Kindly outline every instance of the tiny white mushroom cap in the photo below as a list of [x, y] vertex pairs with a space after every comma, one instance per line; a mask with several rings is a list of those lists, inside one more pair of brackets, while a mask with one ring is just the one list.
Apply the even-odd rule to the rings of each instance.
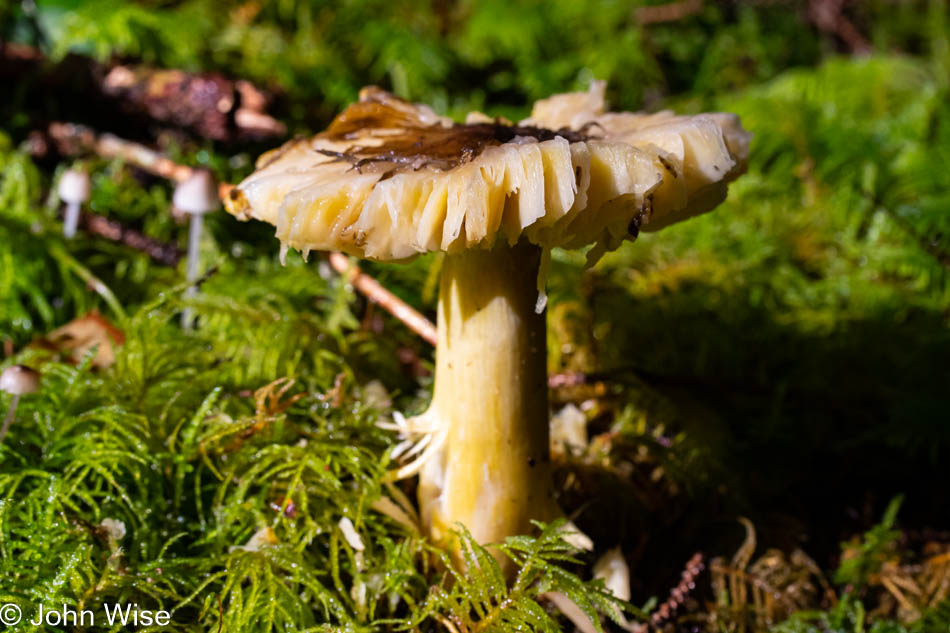
[[105, 518], [100, 522], [100, 527], [107, 535], [109, 539], [116, 541], [121, 541], [125, 536], [127, 532], [125, 524], [120, 520], [109, 518]]
[[630, 583], [630, 572], [620, 547], [616, 547], [606, 552], [593, 567], [594, 577], [603, 580], [606, 588], [616, 597], [622, 600], [629, 601], [631, 596]]
[[176, 186], [173, 196], [173, 205], [181, 211], [188, 214], [201, 215], [216, 209], [220, 203], [216, 183], [209, 170], [199, 169], [194, 171], [193, 175]]
[[346, 541], [352, 548], [358, 552], [362, 552], [365, 548], [365, 547], [360, 536], [352, 522], [348, 517], [343, 517], [338, 524]]
[[87, 173], [78, 169], [70, 168], [61, 176], [57, 190], [59, 198], [64, 202], [74, 204], [81, 204], [85, 202], [89, 199], [91, 190], [91, 185], [89, 177]]
[[40, 373], [28, 367], [21, 365], [14, 365], [4, 370], [0, 376], [0, 390], [15, 395], [20, 395], [29, 394], [35, 392], [39, 389], [41, 376]]
[[566, 450], [575, 451], [584, 451], [587, 447], [588, 442], [587, 429], [587, 418], [583, 411], [573, 404], [569, 403], [552, 417], [550, 424], [550, 441], [552, 448], [555, 452], [562, 453]]

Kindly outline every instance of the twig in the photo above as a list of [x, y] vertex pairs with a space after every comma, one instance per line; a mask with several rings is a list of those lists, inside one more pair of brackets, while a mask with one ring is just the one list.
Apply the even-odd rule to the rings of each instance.
[[589, 374], [581, 372], [563, 372], [556, 374], [551, 374], [548, 379], [548, 386], [552, 389], [576, 387], [587, 385], [598, 378], [593, 374]]
[[[86, 126], [69, 123], [53, 122], [47, 131], [50, 138], [55, 142], [60, 153], [67, 155], [79, 154], [85, 151], [94, 153], [104, 158], [118, 158], [157, 176], [179, 182], [186, 180], [192, 176], [194, 171], [191, 167], [177, 163], [141, 144], [129, 141], [107, 133], [99, 135]], [[219, 186], [219, 196], [224, 198], [234, 186], [222, 182]]]
[[138, 231], [125, 227], [121, 223], [93, 213], [83, 212], [80, 221], [83, 229], [89, 233], [124, 245], [148, 255], [157, 262], [166, 266], [175, 267], [183, 255], [181, 250], [175, 245], [162, 242], [146, 236]]
[[265, 113], [270, 98], [246, 80], [231, 81], [216, 73], [191, 74], [180, 70], [155, 69], [142, 66], [126, 66], [119, 65], [111, 68], [99, 84], [106, 95], [141, 109], [154, 119], [191, 129], [205, 137], [223, 141], [231, 139], [235, 134], [256, 140], [284, 136], [287, 126]]
[[682, 0], [676, 2], [660, 5], [646, 6], [638, 7], [635, 11], [635, 19], [639, 25], [644, 26], [651, 24], [677, 21], [701, 12], [703, 8], [703, 0]]
[[0, 42], [0, 47], [3, 57], [16, 60], [25, 61], [39, 61], [43, 56], [39, 50], [28, 45], [12, 42]]
[[432, 345], [437, 345], [437, 330], [434, 324], [423, 315], [397, 297], [380, 284], [375, 278], [363, 272], [343, 254], [338, 252], [330, 252], [329, 257], [329, 262], [334, 269], [372, 302], [377, 304], [405, 324], [410, 329]]
[[810, 0], [808, 7], [808, 17], [816, 26], [819, 30], [836, 35], [846, 44], [852, 53], [864, 55], [869, 54], [872, 48], [870, 44], [853, 23], [843, 13], [847, 0]]
[[[231, 80], [218, 73], [192, 73], [174, 69], [162, 69], [139, 65], [103, 64], [82, 55], [70, 54], [58, 61], [48, 60], [40, 50], [20, 44], [0, 43], [0, 80], [22, 89], [28, 101], [45, 104], [42, 108], [27, 109], [35, 114], [42, 112], [66, 112], [65, 105], [78, 105], [81, 117], [86, 116], [90, 122], [111, 123], [131, 133], [153, 127], [154, 122], [188, 131], [197, 136], [225, 142], [272, 139], [286, 135], [286, 126], [266, 112], [272, 101], [272, 97], [245, 80]], [[51, 111], [42, 96], [50, 93], [60, 95]]]

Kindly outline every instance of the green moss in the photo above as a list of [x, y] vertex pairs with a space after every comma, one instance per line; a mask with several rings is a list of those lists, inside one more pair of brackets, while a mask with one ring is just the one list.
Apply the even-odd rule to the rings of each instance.
[[[607, 383], [560, 399], [587, 403], [593, 446], [558, 462], [559, 501], [602, 551], [619, 543], [634, 563], [634, 601], [661, 598], [693, 551], [719, 554], [735, 550], [734, 516], [745, 513], [762, 526], [760, 543], [790, 550], [803, 544], [827, 569], [835, 569], [839, 538], [870, 527], [846, 513], [867, 504], [876, 518], [894, 493], [904, 493], [907, 525], [945, 528], [950, 518], [932, 487], [950, 446], [946, 413], [950, 244], [950, 118], [945, 5], [870, 3], [852, 9], [878, 50], [903, 48], [909, 55], [825, 59], [836, 42], [778, 8], [706, 4], [700, 14], [642, 28], [626, 3], [522, 2], [451, 3], [433, 13], [412, 3], [218, 3], [192, 0], [177, 3], [43, 2], [38, 19], [54, 56], [73, 50], [250, 78], [287, 93], [280, 113], [293, 128], [311, 128], [348, 102], [363, 83], [378, 82], [455, 114], [476, 106], [517, 117], [531, 99], [607, 77], [618, 106], [665, 100], [686, 110], [717, 108], [737, 112], [756, 135], [750, 168], [720, 210], [625, 246], [588, 271], [582, 254], [556, 252], [550, 281], [551, 369], [598, 372]], [[382, 483], [395, 437], [375, 425], [394, 411], [418, 411], [426, 401], [431, 350], [387, 316], [381, 320], [349, 286], [292, 256], [280, 267], [272, 228], [211, 215], [201, 253], [211, 272], [190, 304], [199, 327], [181, 331], [183, 272], [96, 237], [62, 240], [55, 205], [46, 203], [57, 169], [35, 163], [4, 133], [0, 138], [0, 340], [17, 352], [2, 363], [24, 362], [43, 369], [44, 389], [24, 399], [0, 452], [0, 601], [93, 608], [114, 600], [174, 610], [172, 630], [417, 630], [550, 631], [567, 625], [538, 595], [563, 591], [589, 612], [616, 615], [610, 599], [588, 579], [595, 554], [577, 556], [548, 528], [505, 545], [521, 572], [506, 586], [487, 551], [464, 537], [470, 572], [453, 571], [408, 527], [372, 508], [383, 497], [413, 496], [411, 485], [389, 489]], [[871, 615], [884, 594], [871, 581], [885, 553], [904, 564], [914, 556], [895, 549], [895, 515], [856, 545], [865, 554], [838, 568], [835, 603], [793, 615], [775, 631], [930, 632], [950, 622], [945, 602], [905, 624]], [[168, 214], [170, 188], [119, 163], [88, 159], [95, 183], [91, 208], [157, 239], [183, 244], [187, 230]], [[126, 335], [112, 368], [66, 365], [27, 343], [93, 308], [110, 317]], [[365, 268], [412, 304], [431, 311], [434, 257], [404, 266], [369, 264]], [[170, 153], [183, 162], [211, 165], [224, 180], [246, 173], [250, 147], [231, 164], [229, 149], [183, 140]], [[0, 9], [0, 31], [28, 41], [30, 19], [19, 9]], [[688, 617], [701, 618], [716, 608], [703, 579]], [[338, 525], [351, 519], [366, 549], [357, 551]], [[13, 112], [5, 127], [15, 139], [25, 136], [24, 118]], [[371, 380], [381, 380], [392, 402], [367, 397]], [[104, 519], [122, 521], [126, 535], [110, 539]], [[719, 624], [735, 631], [743, 615]]]

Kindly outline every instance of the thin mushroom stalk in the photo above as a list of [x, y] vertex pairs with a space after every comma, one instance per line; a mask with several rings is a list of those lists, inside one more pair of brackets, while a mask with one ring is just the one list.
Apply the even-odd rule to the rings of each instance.
[[15, 417], [21, 395], [13, 395], [2, 425], [0, 428], [0, 444], [2, 444], [10, 428]]
[[40, 374], [31, 368], [21, 365], [13, 365], [4, 370], [0, 375], [0, 390], [10, 394], [12, 398], [0, 430], [0, 445], [4, 440], [15, 418], [20, 399], [24, 395], [36, 392], [40, 385]]
[[[201, 275], [200, 258], [200, 249], [203, 224], [203, 216], [217, 208], [219, 204], [216, 184], [210, 172], [202, 169], [195, 169], [191, 176], [177, 185], [173, 197], [173, 206], [189, 216], [189, 231], [186, 267], [186, 280], [188, 284], [184, 294], [186, 300], [194, 297], [197, 293], [196, 283]], [[193, 310], [186, 307], [181, 314], [181, 325], [183, 329], [190, 329], [194, 324]]]
[[[195, 284], [199, 278], [201, 269], [200, 256], [200, 246], [203, 227], [203, 215], [199, 214], [191, 214], [189, 222], [189, 228], [188, 245], [186, 255], [187, 262], [186, 279], [189, 285], [185, 292], [185, 297], [188, 298], [194, 297], [197, 293], [197, 288]], [[183, 323], [190, 321], [190, 317], [183, 316]]]
[[397, 414], [391, 427], [403, 437], [391, 454], [399, 464], [391, 478], [419, 476], [420, 517], [430, 539], [455, 550], [452, 532], [461, 523], [483, 544], [531, 531], [531, 520], [549, 520], [558, 516], [550, 473], [546, 356], [544, 280], [551, 249], [591, 246], [589, 262], [638, 235], [711, 210], [725, 198], [728, 183], [744, 172], [750, 138], [734, 115], [716, 113], [687, 117], [671, 113], [641, 114], [606, 111], [603, 82], [594, 82], [589, 92], [558, 95], [536, 103], [530, 118], [516, 124], [475, 114], [458, 124], [421, 105], [409, 103], [371, 86], [323, 132], [310, 139], [297, 139], [260, 157], [256, 171], [228, 194], [225, 208], [240, 219], [257, 219], [274, 224], [282, 249], [335, 250], [370, 259], [397, 261], [435, 250], [446, 253], [441, 270], [434, 391], [430, 408], [409, 421]]
[[[200, 215], [191, 215], [189, 222], [189, 228], [188, 249], [186, 255], [186, 278], [187, 286], [182, 297], [187, 301], [197, 296], [197, 289], [196, 282], [199, 276], [200, 266], [200, 243], [202, 227], [202, 219]], [[195, 321], [194, 313], [191, 307], [184, 307], [181, 316], [181, 326], [185, 331], [193, 328]]]
[[77, 231], [81, 207], [79, 203], [75, 202], [66, 203], [64, 222], [64, 237], [70, 239], [74, 237]]

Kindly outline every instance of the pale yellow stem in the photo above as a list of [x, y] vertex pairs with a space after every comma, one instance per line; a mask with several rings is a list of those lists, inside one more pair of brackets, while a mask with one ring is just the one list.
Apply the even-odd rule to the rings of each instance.
[[523, 244], [514, 247], [500, 246], [492, 250], [475, 250], [446, 256], [441, 270], [434, 397], [430, 408], [422, 417], [439, 429], [438, 450], [424, 463], [420, 475], [419, 493], [422, 523], [436, 542], [449, 545], [451, 531], [458, 522], [465, 525], [479, 543], [500, 542], [507, 536], [532, 532], [531, 519], [550, 520], [557, 514], [551, 484], [548, 428], [545, 315], [536, 313], [537, 277], [542, 251], [533, 245]]

